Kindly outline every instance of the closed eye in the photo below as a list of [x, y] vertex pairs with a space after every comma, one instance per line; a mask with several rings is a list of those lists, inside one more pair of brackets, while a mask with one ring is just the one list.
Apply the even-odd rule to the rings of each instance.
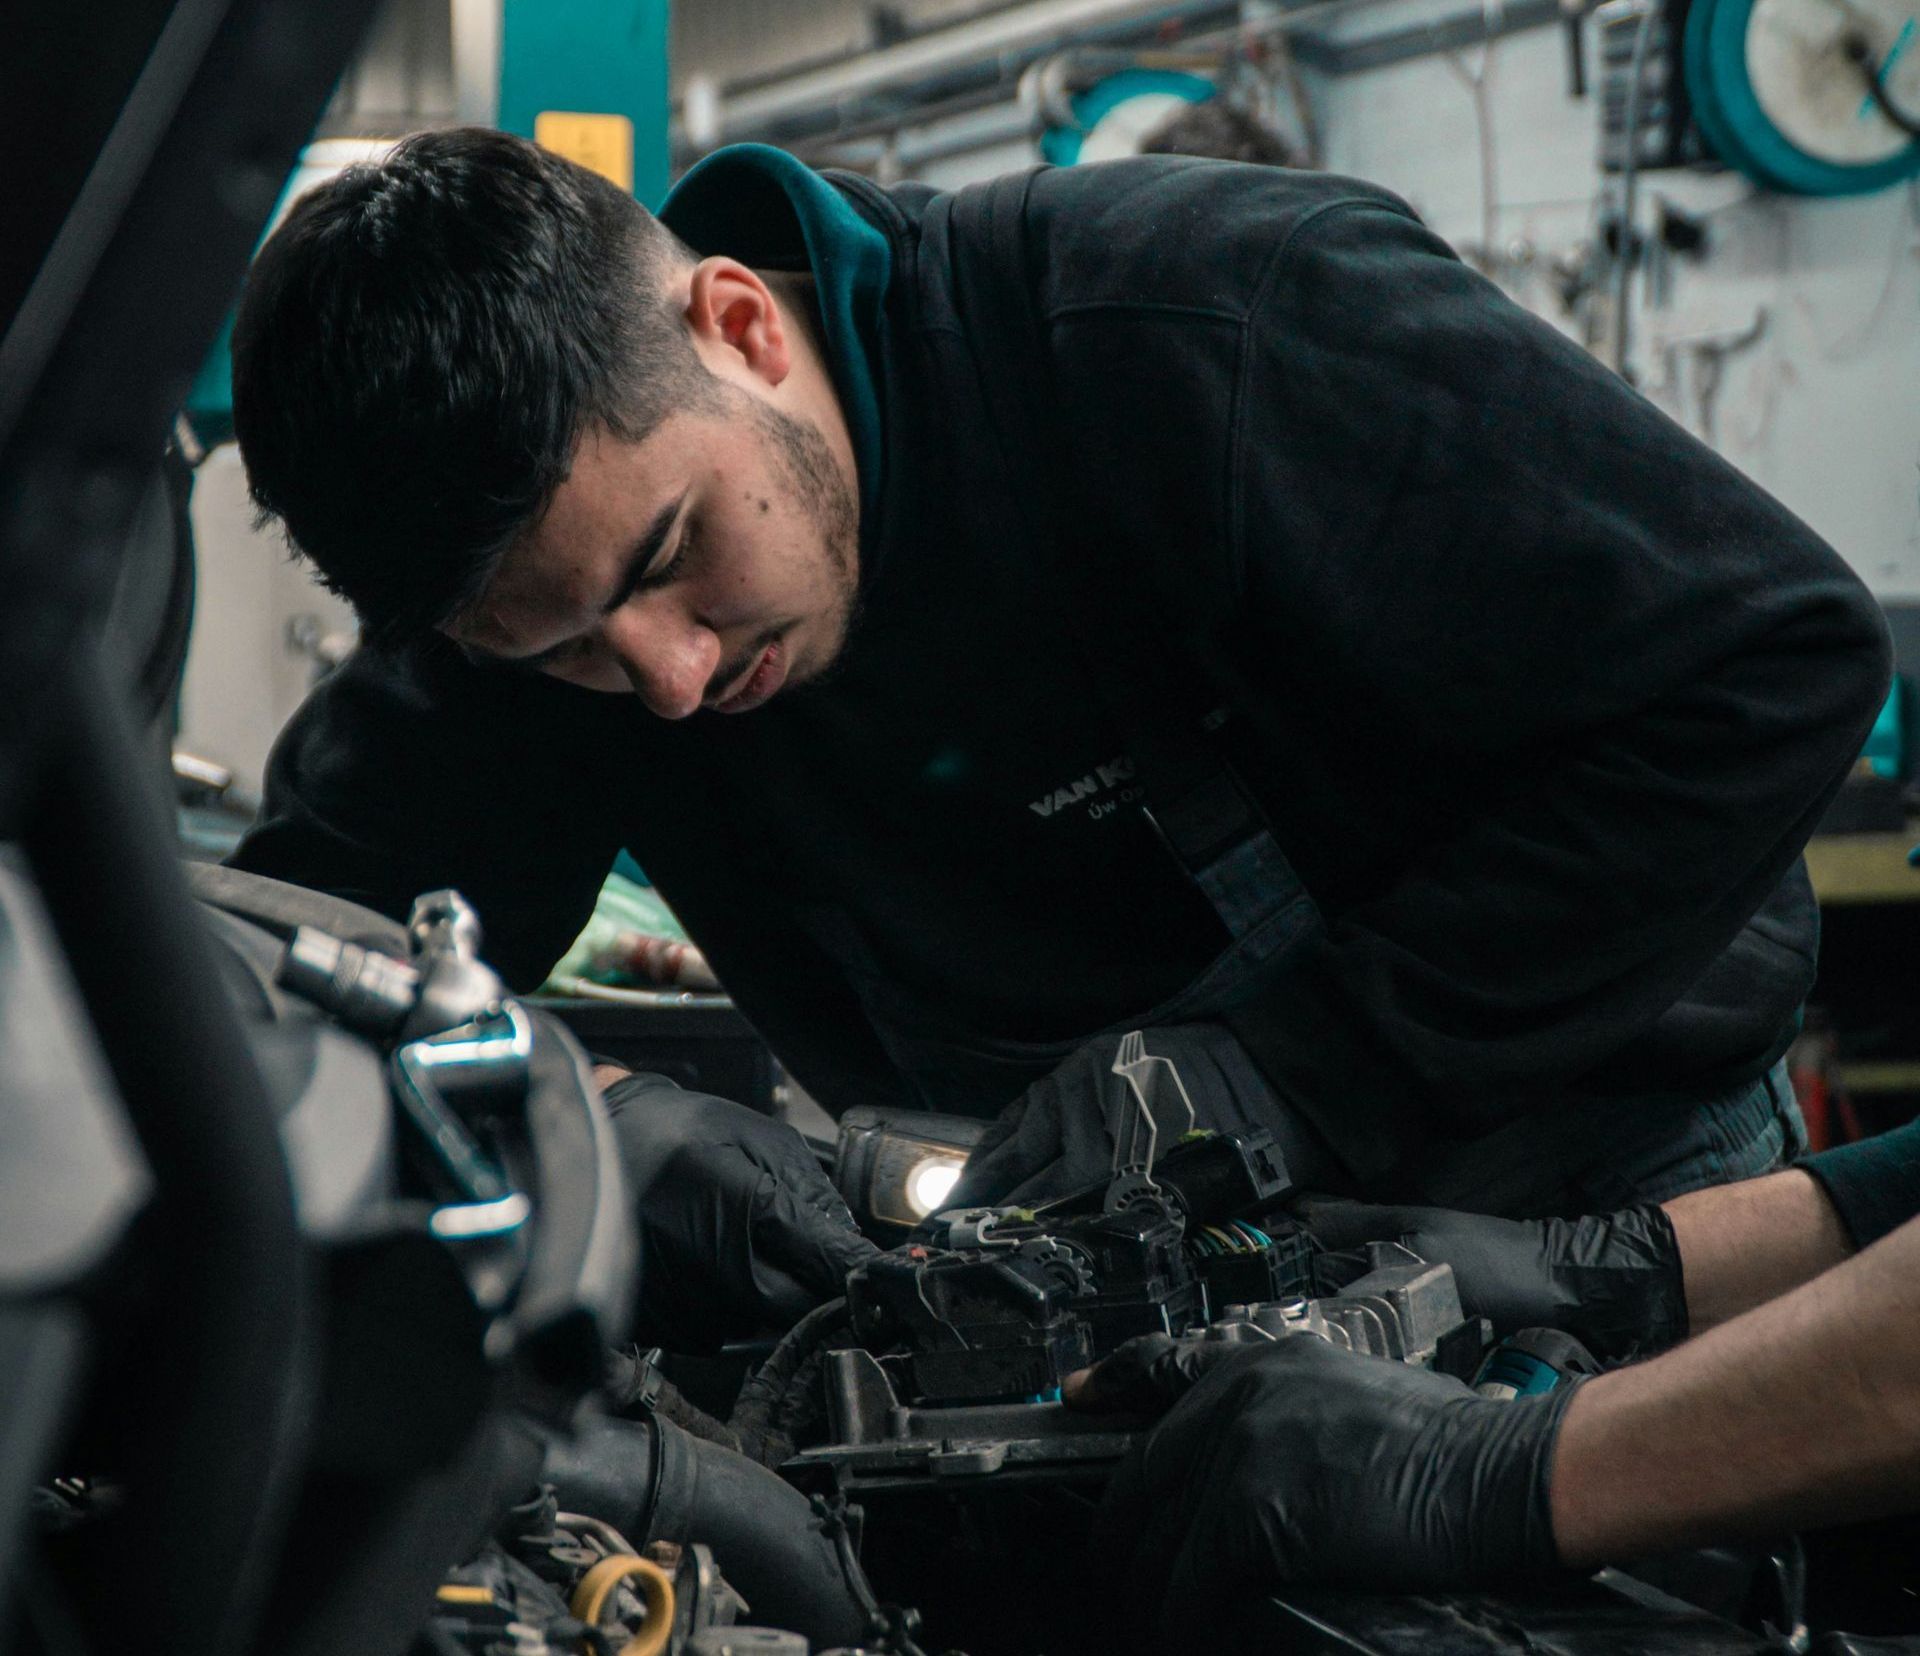
[[694, 538], [690, 522], [680, 535], [671, 557], [655, 568], [648, 571], [636, 585], [635, 590], [649, 590], [669, 584], [683, 571]]
[[655, 570], [648, 570], [635, 589], [646, 593], [664, 585], [678, 576], [687, 559], [687, 549], [693, 540], [693, 532], [688, 530], [680, 535], [680, 543], [674, 547], [674, 554]]
[[520, 657], [504, 657], [465, 642], [457, 642], [456, 647], [469, 663], [488, 671], [525, 674], [538, 672], [552, 665], [571, 659], [581, 653], [591, 643], [590, 639], [582, 637], [568, 640], [532, 656]]
[[692, 513], [680, 522], [680, 533], [671, 556], [664, 561], [658, 559], [686, 498], [684, 494], [657, 517], [637, 544], [620, 581], [602, 608], [602, 614], [610, 614], [639, 592], [651, 590], [669, 583], [681, 574], [693, 537]]

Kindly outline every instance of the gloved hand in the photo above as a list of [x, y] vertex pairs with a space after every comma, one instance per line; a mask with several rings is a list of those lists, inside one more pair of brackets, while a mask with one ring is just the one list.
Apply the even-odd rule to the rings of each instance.
[[660, 1076], [636, 1075], [615, 1082], [604, 1090], [640, 1230], [640, 1275], [635, 1334], [641, 1343], [684, 1352], [711, 1351], [727, 1341], [785, 1330], [811, 1309], [843, 1293], [846, 1273], [880, 1250], [857, 1231], [851, 1214], [804, 1141], [789, 1127], [734, 1102], [685, 1091]]
[[1252, 1345], [1173, 1340], [1157, 1334], [1134, 1340], [1097, 1368], [1067, 1382], [1067, 1402], [1079, 1407], [1166, 1414], [1134, 1448], [1110, 1484], [1091, 1541], [1093, 1556], [1126, 1581], [1126, 1603], [1157, 1608], [1159, 1641], [1177, 1648], [1206, 1640], [1196, 1630], [1219, 1628], [1222, 1607], [1288, 1582], [1320, 1582], [1378, 1589], [1426, 1589], [1550, 1575], [1559, 1568], [1551, 1527], [1548, 1482], [1556, 1434], [1575, 1386], [1505, 1403], [1480, 1397], [1458, 1380], [1377, 1357], [1357, 1355], [1305, 1334]]
[[[1120, 1036], [1107, 1036], [1085, 1045], [1003, 1110], [971, 1157], [949, 1206], [1042, 1201], [1081, 1189], [1105, 1179], [1111, 1167], [1114, 1137], [1130, 1095], [1126, 1081], [1111, 1071]], [[1281, 1102], [1232, 1033], [1220, 1024], [1198, 1023], [1145, 1030], [1146, 1053], [1172, 1061], [1195, 1109], [1194, 1127], [1225, 1132], [1271, 1130], [1295, 1184], [1325, 1183], [1339, 1176], [1324, 1146], [1303, 1119]], [[1160, 1121], [1160, 1152], [1169, 1149], [1188, 1125], [1181, 1119]]]
[[1491, 1319], [1499, 1335], [1530, 1327], [1556, 1327], [1577, 1336], [1596, 1356], [1613, 1359], [1663, 1348], [1687, 1337], [1688, 1320], [1680, 1258], [1671, 1222], [1661, 1208], [1652, 1204], [1575, 1220], [1517, 1221], [1432, 1208], [1374, 1206], [1337, 1200], [1309, 1199], [1296, 1205], [1295, 1214], [1322, 1245], [1333, 1250], [1353, 1249], [1368, 1241], [1399, 1241], [1426, 1260], [1452, 1265], [1465, 1310]]

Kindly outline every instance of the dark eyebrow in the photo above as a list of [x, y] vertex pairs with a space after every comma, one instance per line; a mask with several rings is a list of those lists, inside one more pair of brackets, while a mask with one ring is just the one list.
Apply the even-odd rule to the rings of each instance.
[[619, 608], [646, 582], [648, 571], [662, 549], [685, 500], [685, 490], [680, 495], [662, 507], [638, 538], [628, 556], [622, 573], [613, 591], [601, 608], [601, 614], [610, 614]]
[[[660, 509], [635, 541], [626, 558], [614, 591], [600, 607], [600, 614], [612, 614], [645, 584], [648, 570], [663, 547], [686, 497], [684, 491]], [[467, 642], [457, 642], [456, 647], [470, 664], [489, 670], [536, 671], [568, 650], [576, 640], [567, 639], [529, 656], [503, 656]]]

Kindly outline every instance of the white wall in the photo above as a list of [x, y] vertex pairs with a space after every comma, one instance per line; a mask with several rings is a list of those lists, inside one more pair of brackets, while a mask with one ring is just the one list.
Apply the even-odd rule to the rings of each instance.
[[[1708, 215], [1709, 247], [1698, 262], [1676, 261], [1670, 298], [1664, 305], [1635, 304], [1633, 366], [1646, 393], [1697, 432], [1703, 421], [1688, 339], [1737, 337], [1765, 316], [1758, 342], [1727, 359], [1714, 409], [1714, 445], [1836, 545], [1883, 600], [1920, 599], [1920, 220], [1912, 191], [1896, 190], [1865, 198], [1816, 200], [1761, 194], [1737, 174], [1643, 174], [1643, 223], [1651, 223], [1655, 195]], [[1493, 47], [1488, 97], [1496, 172], [1495, 247], [1530, 244], [1536, 262], [1509, 284], [1519, 300], [1565, 324], [1543, 266], [1594, 231], [1596, 101], [1567, 96], [1561, 31], [1547, 28], [1510, 37]], [[1479, 155], [1472, 95], [1443, 58], [1433, 57], [1320, 83], [1328, 168], [1376, 181], [1405, 196], [1441, 234], [1460, 245], [1482, 241]], [[1463, 68], [1478, 67], [1478, 48], [1462, 54]]]
[[304, 566], [292, 561], [278, 533], [254, 531], [238, 448], [230, 443], [214, 450], [196, 473], [192, 509], [198, 565], [196, 608], [183, 689], [180, 748], [230, 767], [241, 787], [257, 793], [272, 741], [311, 683], [312, 664], [286, 643], [287, 623], [298, 614], [315, 614], [329, 632], [352, 629], [349, 608], [314, 583]]

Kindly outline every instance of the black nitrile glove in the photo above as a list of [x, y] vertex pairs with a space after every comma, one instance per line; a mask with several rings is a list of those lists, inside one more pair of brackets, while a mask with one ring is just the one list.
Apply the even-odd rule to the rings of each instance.
[[1585, 1218], [1517, 1221], [1434, 1208], [1373, 1206], [1337, 1200], [1311, 1199], [1296, 1205], [1295, 1214], [1325, 1248], [1347, 1250], [1369, 1241], [1399, 1241], [1426, 1260], [1452, 1265], [1465, 1310], [1489, 1318], [1501, 1336], [1528, 1327], [1555, 1327], [1575, 1335], [1598, 1357], [1613, 1359], [1664, 1348], [1687, 1337], [1688, 1322], [1680, 1258], [1671, 1223], [1662, 1209], [1652, 1204]]
[[[1120, 1036], [1106, 1036], [1088, 1044], [1030, 1087], [1001, 1113], [971, 1157], [949, 1206], [1041, 1201], [1079, 1191], [1108, 1177], [1113, 1155], [1113, 1139], [1130, 1096], [1126, 1081], [1111, 1071]], [[1329, 1154], [1303, 1120], [1279, 1101], [1242, 1046], [1224, 1025], [1198, 1023], [1145, 1030], [1146, 1052], [1173, 1062], [1195, 1111], [1194, 1127], [1224, 1132], [1271, 1130], [1296, 1186], [1331, 1177]], [[1188, 1127], [1183, 1111], [1160, 1123], [1159, 1153], [1165, 1153]]]
[[1134, 1340], [1067, 1392], [1078, 1406], [1166, 1413], [1126, 1459], [1110, 1484], [1090, 1544], [1100, 1568], [1120, 1571], [1130, 1605], [1155, 1607], [1159, 1640], [1178, 1649], [1199, 1644], [1235, 1604], [1287, 1582], [1314, 1582], [1386, 1590], [1417, 1590], [1545, 1577], [1559, 1571], [1549, 1510], [1549, 1477], [1556, 1433], [1575, 1386], [1509, 1402], [1481, 1398], [1458, 1380], [1382, 1358], [1354, 1354], [1306, 1334], [1251, 1345], [1168, 1339], [1160, 1334]]
[[709, 1351], [728, 1341], [786, 1330], [813, 1308], [842, 1294], [847, 1272], [879, 1251], [856, 1230], [851, 1214], [807, 1145], [790, 1127], [730, 1101], [683, 1090], [659, 1076], [639, 1075], [621, 1079], [604, 1091], [640, 1228], [640, 1275], [635, 1334], [642, 1343], [683, 1352]]

